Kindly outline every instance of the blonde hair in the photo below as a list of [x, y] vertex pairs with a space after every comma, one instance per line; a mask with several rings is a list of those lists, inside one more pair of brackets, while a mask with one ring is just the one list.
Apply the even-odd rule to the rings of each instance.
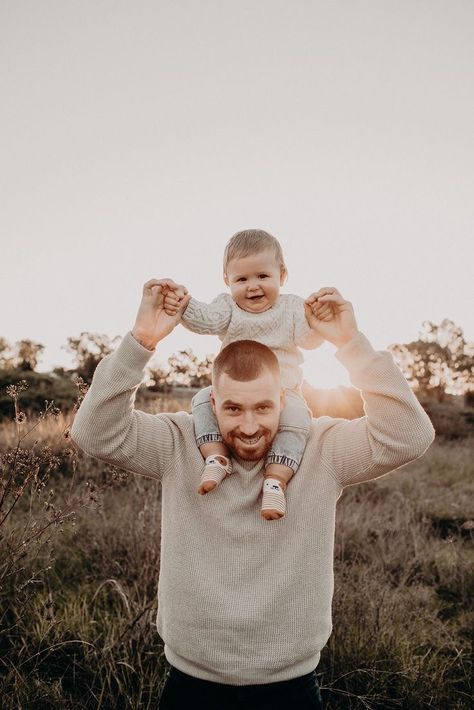
[[243, 258], [263, 251], [269, 249], [273, 251], [276, 261], [279, 265], [281, 274], [287, 276], [287, 269], [284, 260], [282, 248], [278, 240], [266, 231], [257, 229], [247, 229], [234, 234], [228, 242], [224, 250], [223, 265], [224, 276], [226, 274], [227, 268], [230, 261], [237, 258]]

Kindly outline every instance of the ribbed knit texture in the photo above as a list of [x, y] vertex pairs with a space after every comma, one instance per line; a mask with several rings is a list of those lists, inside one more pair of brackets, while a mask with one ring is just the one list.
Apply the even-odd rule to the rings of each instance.
[[239, 308], [230, 295], [225, 292], [208, 304], [191, 299], [182, 317], [182, 324], [191, 331], [202, 334], [217, 334], [222, 341], [222, 347], [237, 340], [250, 339], [265, 344], [273, 350], [278, 358], [280, 366], [282, 386], [289, 389], [299, 388], [303, 378], [300, 364], [304, 361], [299, 348], [313, 349], [321, 345], [323, 340], [307, 323], [304, 310], [304, 300], [297, 295], [281, 294], [275, 304], [268, 310], [261, 313], [250, 313]]
[[362, 389], [367, 417], [352, 421], [323, 417], [314, 421], [300, 469], [286, 489], [286, 516], [269, 523], [260, 516], [263, 463], [234, 461], [234, 473], [212, 492], [202, 497], [197, 493], [203, 462], [195, 442], [192, 416], [185, 413], [151, 415], [134, 410], [134, 397], [150, 354], [128, 333], [116, 351], [99, 364], [91, 387], [76, 416], [71, 433], [74, 442], [91, 455], [140, 474], [162, 480], [162, 533], [157, 628], [165, 643], [167, 661], [192, 676], [216, 682], [240, 685], [276, 682], [298, 677], [314, 669], [331, 631], [331, 604], [333, 589], [333, 549], [336, 503], [343, 486], [375, 478], [420, 456], [431, 443], [434, 433], [430, 421], [388, 352], [375, 352], [363, 334], [359, 334], [335, 354], [348, 369], [354, 385]]

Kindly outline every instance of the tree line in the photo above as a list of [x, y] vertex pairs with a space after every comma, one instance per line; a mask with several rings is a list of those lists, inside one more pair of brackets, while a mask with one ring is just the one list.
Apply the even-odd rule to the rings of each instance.
[[[185, 349], [169, 357], [167, 368], [153, 361], [147, 371], [149, 388], [156, 391], [164, 391], [173, 386], [204, 387], [210, 384], [213, 356], [207, 355], [202, 361], [193, 353], [192, 349]], [[70, 370], [59, 366], [51, 372], [58, 376], [70, 376], [83, 379], [86, 383], [90, 383], [98, 363], [107, 355], [113, 351], [120, 340], [119, 335], [111, 339], [108, 335], [87, 332], [83, 332], [77, 337], [68, 337], [65, 349], [73, 355], [74, 365]], [[10, 345], [5, 338], [0, 338], [0, 370], [4, 372], [18, 371], [20, 373], [37, 372], [38, 362], [46, 346], [28, 339], [17, 341], [14, 345]]]
[[[86, 383], [91, 382], [95, 369], [102, 358], [114, 350], [121, 338], [83, 331], [78, 337], [68, 337], [65, 349], [72, 354], [74, 363], [72, 368], [57, 367], [50, 373], [37, 373], [38, 363], [45, 348], [43, 344], [26, 339], [18, 341], [13, 346], [0, 336], [0, 413], [6, 413], [7, 399], [5, 392], [7, 386], [21, 380], [25, 380], [29, 388], [25, 406], [37, 411], [43, 407], [45, 399], [54, 399], [58, 405], [67, 407], [73, 402], [76, 395], [75, 380], [80, 379]], [[422, 325], [418, 339], [409, 343], [392, 345], [388, 347], [405, 376], [419, 397], [443, 401], [448, 393], [463, 395], [472, 402], [474, 395], [474, 343], [466, 342], [462, 328], [449, 319], [444, 319], [439, 325], [426, 320]], [[176, 386], [200, 388], [210, 384], [213, 358], [210, 354], [200, 360], [191, 349], [185, 349], [169, 357], [166, 366], [152, 360], [147, 370], [146, 387], [153, 392], [169, 393]]]

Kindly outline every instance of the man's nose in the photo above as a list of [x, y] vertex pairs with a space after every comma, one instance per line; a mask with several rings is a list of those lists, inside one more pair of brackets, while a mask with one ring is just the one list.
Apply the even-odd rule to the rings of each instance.
[[246, 414], [240, 424], [240, 429], [241, 433], [247, 436], [251, 436], [257, 432], [259, 427], [258, 423], [253, 415], [250, 413]]

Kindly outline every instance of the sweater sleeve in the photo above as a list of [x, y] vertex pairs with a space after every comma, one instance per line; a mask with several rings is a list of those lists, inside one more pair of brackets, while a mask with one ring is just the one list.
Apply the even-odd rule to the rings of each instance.
[[336, 356], [349, 371], [351, 383], [360, 390], [363, 399], [365, 416], [352, 421], [325, 417], [317, 420], [316, 427], [320, 428], [321, 458], [339, 483], [344, 486], [375, 479], [421, 456], [433, 441], [435, 432], [429, 419], [388, 351], [375, 351], [363, 334], [359, 334], [337, 351]]
[[180, 415], [150, 414], [134, 409], [135, 394], [143, 378], [143, 369], [153, 353], [142, 347], [129, 332], [124, 338], [116, 351], [105, 357], [96, 368], [92, 383], [75, 417], [71, 431], [71, 438], [85, 453], [129, 471], [160, 480], [176, 445], [179, 431], [174, 420]]
[[226, 331], [230, 323], [232, 312], [232, 302], [231, 297], [227, 294], [223, 293], [218, 296], [209, 304], [204, 303], [191, 298], [187, 307], [182, 316], [182, 324], [190, 331], [201, 334], [210, 334], [223, 335]]
[[301, 297], [294, 295], [290, 298], [292, 299], [292, 304], [294, 328], [294, 336], [295, 344], [304, 349], [314, 349], [320, 346], [324, 341], [324, 339], [310, 327], [305, 316], [304, 301]]

